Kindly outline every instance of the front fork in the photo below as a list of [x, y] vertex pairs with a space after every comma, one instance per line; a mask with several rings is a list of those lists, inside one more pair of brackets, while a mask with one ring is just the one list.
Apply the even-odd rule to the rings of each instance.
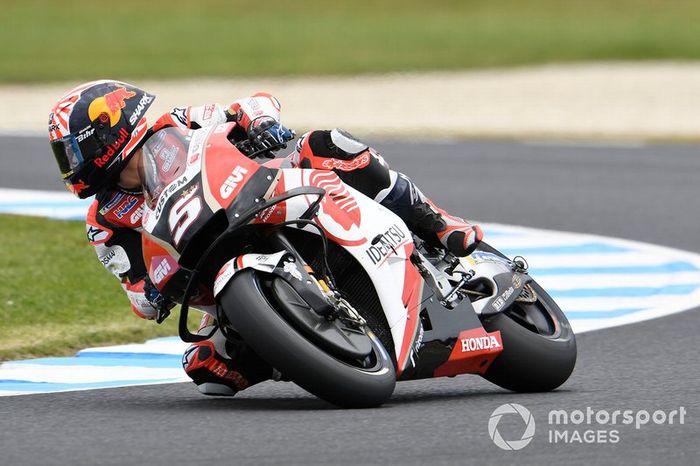
[[287, 275], [285, 278], [292, 287], [309, 305], [318, 314], [328, 318], [334, 314], [335, 310], [332, 298], [334, 294], [323, 278], [318, 278], [313, 270], [304, 260], [301, 255], [281, 230], [277, 229], [270, 234], [269, 241], [276, 249], [283, 250], [289, 253], [284, 258], [282, 274]]
[[[320, 276], [318, 272], [309, 266], [282, 230], [277, 229], [271, 233], [269, 241], [276, 248], [287, 251], [293, 260], [302, 267], [305, 273], [305, 287], [305, 294], [300, 293], [302, 285], [293, 282], [292, 285], [299, 285], [295, 289], [301, 296], [305, 298], [315, 312], [329, 319], [340, 317], [346, 322], [362, 327], [368, 323], [359, 313], [341, 294], [337, 289], [332, 274], [325, 260], [325, 255], [328, 251], [323, 250], [324, 258], [324, 276]], [[314, 301], [308, 301], [307, 296]], [[310, 297], [312, 293], [316, 297]]]

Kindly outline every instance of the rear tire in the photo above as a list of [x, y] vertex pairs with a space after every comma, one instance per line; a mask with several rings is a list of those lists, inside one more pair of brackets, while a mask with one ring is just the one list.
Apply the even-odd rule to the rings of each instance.
[[535, 281], [529, 282], [537, 294], [538, 300], [532, 304], [515, 303], [503, 312], [481, 318], [484, 328], [490, 332], [500, 330], [503, 343], [503, 350], [482, 377], [503, 388], [518, 392], [542, 392], [554, 390], [565, 382], [571, 374], [576, 362], [577, 352], [575, 336], [565, 315], [554, 301]]
[[266, 361], [287, 377], [311, 393], [335, 405], [346, 408], [365, 408], [379, 406], [391, 397], [395, 386], [395, 370], [388, 353], [376, 336], [369, 332], [368, 336], [372, 345], [369, 361], [364, 367], [358, 362], [353, 363], [335, 358], [313, 343], [291, 326], [277, 311], [265, 294], [257, 272], [253, 270], [244, 270], [236, 275], [219, 296], [224, 313], [232, 325], [248, 344]]

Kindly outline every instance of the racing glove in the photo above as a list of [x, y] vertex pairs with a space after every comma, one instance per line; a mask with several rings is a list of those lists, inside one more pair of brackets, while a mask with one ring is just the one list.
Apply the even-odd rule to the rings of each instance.
[[175, 302], [163, 296], [151, 281], [147, 275], [144, 280], [144, 295], [153, 308], [156, 309], [157, 313], [155, 319], [158, 324], [162, 323], [170, 314], [171, 309], [175, 306]]
[[247, 138], [246, 142], [252, 152], [260, 153], [265, 152], [271, 152], [286, 147], [286, 142], [292, 140], [296, 133], [280, 123], [281, 104], [276, 98], [267, 93], [259, 92], [250, 97], [234, 102], [227, 111], [245, 132]]
[[295, 132], [276, 121], [271, 117], [264, 116], [258, 118], [252, 122], [250, 129], [248, 131], [248, 136], [254, 148], [261, 151], [267, 150], [271, 151], [287, 147], [285, 143], [295, 138]]

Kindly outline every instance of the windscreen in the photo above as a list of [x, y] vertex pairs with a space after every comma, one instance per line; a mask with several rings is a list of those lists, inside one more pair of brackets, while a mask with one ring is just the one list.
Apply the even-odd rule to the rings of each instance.
[[153, 208], [158, 197], [169, 184], [184, 174], [187, 166], [187, 158], [192, 130], [173, 128], [167, 128], [159, 131], [149, 138], [143, 147], [142, 172], [141, 176], [143, 184], [145, 200], [149, 208]]

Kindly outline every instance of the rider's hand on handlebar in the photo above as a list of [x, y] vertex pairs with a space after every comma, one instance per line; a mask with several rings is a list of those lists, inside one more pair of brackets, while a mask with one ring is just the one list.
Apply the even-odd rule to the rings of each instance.
[[295, 132], [281, 124], [273, 118], [268, 116], [264, 116], [256, 119], [252, 122], [248, 130], [248, 136], [254, 148], [258, 151], [262, 151], [267, 150], [272, 151], [287, 147], [285, 143], [295, 138]]
[[144, 295], [151, 305], [158, 311], [155, 319], [158, 324], [162, 323], [170, 314], [170, 310], [175, 306], [175, 302], [163, 296], [151, 281], [148, 275], [144, 280]]

